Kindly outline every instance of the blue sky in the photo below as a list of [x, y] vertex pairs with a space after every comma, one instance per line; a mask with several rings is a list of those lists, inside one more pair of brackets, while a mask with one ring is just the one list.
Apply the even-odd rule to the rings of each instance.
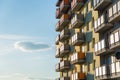
[[54, 47], [56, 33], [55, 30], [56, 19], [55, 18], [55, 11], [56, 7], [55, 6], [56, 0], [10, 0], [0, 0], [0, 80], [52, 80], [58, 76], [55, 71], [55, 65], [57, 62], [57, 61], [54, 56], [55, 54], [55, 45]]

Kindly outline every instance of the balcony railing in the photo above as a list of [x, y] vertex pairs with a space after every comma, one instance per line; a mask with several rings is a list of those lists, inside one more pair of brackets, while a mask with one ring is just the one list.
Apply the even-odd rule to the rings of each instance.
[[71, 56], [71, 64], [77, 64], [85, 62], [85, 53], [79, 52], [80, 53], [76, 53]]
[[63, 0], [58, 0], [56, 4], [57, 7], [60, 6], [60, 5], [62, 1]]
[[85, 73], [81, 72], [77, 72], [79, 73], [72, 74], [71, 79], [72, 80], [85, 80], [86, 78]]
[[70, 36], [70, 31], [67, 29], [66, 29], [62, 30], [62, 32], [60, 34], [60, 40], [61, 42], [69, 38]]
[[75, 14], [72, 19], [71, 22], [72, 28], [80, 28], [84, 23], [84, 18], [83, 14]]
[[60, 58], [60, 49], [57, 49], [56, 52], [55, 58], [56, 56], [56, 58]]
[[100, 67], [99, 67], [95, 69], [95, 75], [97, 80], [107, 79], [109, 75], [109, 66], [105, 65]]
[[60, 10], [60, 8], [57, 8], [56, 11], [56, 18], [59, 19], [61, 19], [59, 18], [63, 15], [62, 14]]
[[77, 46], [78, 46], [85, 42], [85, 38], [84, 33], [76, 33], [76, 34], [72, 36], [72, 45]]
[[95, 75], [97, 80], [109, 79], [107, 80], [115, 78], [119, 78], [120, 74], [120, 61], [116, 61], [118, 62], [111, 63], [110, 65], [106, 65], [99, 67], [95, 69]]
[[107, 17], [105, 15], [107, 14], [104, 14], [98, 18], [94, 23], [94, 28], [95, 32], [101, 32], [101, 33], [109, 29], [114, 25], [108, 22], [107, 21]]
[[120, 1], [117, 2], [108, 9], [108, 21], [112, 23], [120, 21]]
[[60, 11], [64, 13], [66, 13], [68, 10], [70, 6], [70, 0], [62, 0], [62, 1], [60, 5]]
[[95, 53], [96, 55], [100, 55], [101, 53], [101, 55], [105, 54], [106, 50], [106, 48], [105, 39], [104, 39], [100, 41], [95, 44]]
[[120, 75], [120, 61], [116, 62], [115, 62], [110, 65], [110, 74], [111, 78], [119, 77]]
[[60, 80], [70, 80], [70, 77], [61, 77]]
[[109, 36], [109, 45], [110, 49], [115, 50], [115, 49], [119, 49], [120, 47], [120, 28], [116, 29], [113, 33], [112, 31], [111, 34]]
[[56, 38], [56, 45], [58, 45], [60, 40], [60, 36], [59, 34]]
[[68, 45], [64, 45], [60, 47], [60, 56], [62, 56], [67, 55], [70, 51], [70, 46]]
[[112, 1], [113, 0], [94, 0], [94, 10], [102, 10], [108, 6]]
[[80, 10], [84, 3], [83, 0], [73, 0], [71, 4], [71, 8], [73, 12], [76, 11]]
[[56, 31], [61, 31], [62, 27], [60, 27], [60, 21], [58, 21], [56, 25]]
[[60, 63], [56, 64], [56, 72], [59, 72], [60, 70]]
[[65, 60], [61, 62], [60, 63], [60, 71], [65, 71], [70, 69], [70, 61], [66, 60]]

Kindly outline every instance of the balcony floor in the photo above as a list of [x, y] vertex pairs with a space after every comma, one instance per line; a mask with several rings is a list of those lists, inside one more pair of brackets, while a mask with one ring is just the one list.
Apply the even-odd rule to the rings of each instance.
[[113, 24], [109, 23], [103, 23], [105, 24], [101, 24], [96, 30], [95, 28], [95, 32], [99, 32], [100, 33], [101, 32], [102, 33], [111, 28], [112, 26], [113, 28]]
[[111, 3], [111, 0], [100, 0], [100, 4], [99, 2], [94, 8], [94, 10], [102, 10], [106, 7]]
[[120, 21], [120, 11], [114, 15], [113, 16], [109, 18], [109, 22], [113, 23], [116, 22]]

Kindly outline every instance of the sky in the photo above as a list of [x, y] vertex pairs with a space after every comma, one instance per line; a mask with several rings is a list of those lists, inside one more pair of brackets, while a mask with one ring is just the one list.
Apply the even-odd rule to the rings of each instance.
[[55, 65], [58, 61], [59, 60], [55, 59], [55, 38], [57, 34], [55, 31], [55, 23], [56, 25], [55, 12], [56, 8], [55, 5], [57, 0], [0, 0], [0, 80], [54, 80], [58, 75], [55, 71]]

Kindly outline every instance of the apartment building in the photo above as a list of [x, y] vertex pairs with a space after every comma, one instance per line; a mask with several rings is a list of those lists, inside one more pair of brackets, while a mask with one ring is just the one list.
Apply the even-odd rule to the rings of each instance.
[[56, 18], [58, 21], [56, 25], [56, 31], [58, 32], [58, 36], [56, 38], [56, 52], [55, 57], [61, 61], [56, 64], [56, 72], [60, 73], [60, 77], [55, 79], [57, 80], [102, 80], [106, 79], [111, 80], [119, 80], [120, 74], [119, 76], [120, 68], [120, 64], [119, 59], [115, 58], [117, 57], [119, 58], [120, 38], [120, 1], [118, 0], [57, 0], [56, 7], [57, 7], [56, 12]]
[[98, 56], [100, 56], [100, 66], [98, 67], [96, 67], [95, 72], [96, 74], [95, 75], [97, 80], [102, 80], [106, 79], [111, 80], [120, 80], [120, 62], [119, 58], [120, 52], [120, 0], [94, 0], [94, 10], [98, 11], [99, 12], [98, 17], [99, 18], [95, 20], [94, 25], [95, 23], [94, 29], [95, 27], [95, 32], [98, 33], [99, 33], [99, 40], [96, 44], [95, 42], [95, 54]]

